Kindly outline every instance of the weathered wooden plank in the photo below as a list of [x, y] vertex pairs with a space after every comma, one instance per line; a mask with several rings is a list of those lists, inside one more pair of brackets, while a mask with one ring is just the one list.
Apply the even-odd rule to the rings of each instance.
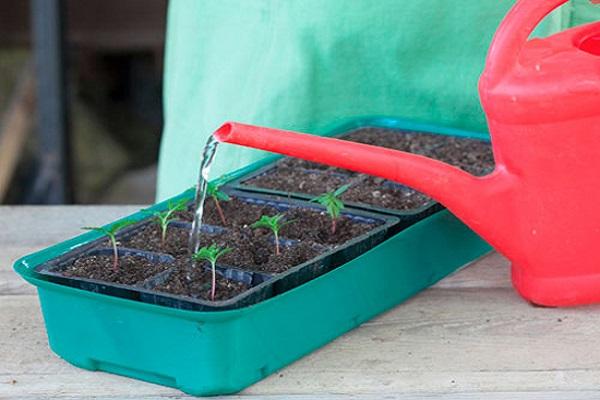
[[13, 271], [12, 266], [17, 259], [24, 255], [29, 254], [41, 249], [43, 247], [17, 246], [0, 249], [0, 296], [5, 295], [34, 294], [36, 289], [22, 279]]
[[454, 289], [461, 288], [507, 288], [511, 287], [510, 276], [510, 266], [508, 260], [496, 252], [494, 252], [483, 257], [437, 283], [434, 288]]
[[81, 233], [81, 226], [106, 224], [116, 219], [130, 214], [144, 207], [137, 205], [130, 206], [0, 206], [0, 219], [2, 226], [8, 228], [0, 230], [0, 250], [11, 246], [46, 246], [64, 240]]
[[84, 226], [105, 224], [143, 208], [143, 206], [66, 206], [0, 206], [0, 222], [9, 229], [0, 230], [0, 295], [28, 294], [35, 293], [35, 289], [25, 282], [13, 272], [12, 265], [16, 259], [81, 233], [80, 227]]
[[[517, 399], [538, 400], [597, 400], [600, 396], [600, 391], [587, 391], [567, 392], [557, 391], [535, 392], [530, 391], [526, 392], [460, 392], [438, 393], [408, 393], [362, 394], [326, 394], [284, 395], [268, 395], [264, 396], [242, 395], [211, 397], [216, 400], [222, 399], [237, 400], [251, 399], [272, 400], [386, 400], [484, 400], [513, 400]], [[130, 396], [103, 396], [83, 397], [79, 396], [71, 397], [48, 395], [36, 395], [23, 397], [14, 397], [9, 400], [47, 400], [51, 399], [72, 400], [122, 400], [141, 399], [142, 397], [134, 395]], [[181, 400], [188, 400], [197, 399], [197, 397], [167, 395], [158, 397], [154, 395], [150, 397], [144, 396], [144, 400], [174, 399]]]
[[[253, 395], [316, 394], [320, 393], [392, 395], [396, 393], [451, 393], [533, 391], [543, 392], [542, 399], [557, 391], [593, 391], [600, 387], [600, 349], [595, 344], [600, 333], [600, 307], [586, 307], [567, 309], [535, 308], [520, 299], [511, 289], [433, 289], [421, 294], [248, 389], [244, 394]], [[17, 383], [0, 385], [0, 397], [14, 398], [55, 393], [68, 397], [105, 396], [111, 397], [174, 395], [176, 391], [110, 375], [83, 371], [70, 366], [51, 354], [46, 344], [42, 321], [35, 296], [4, 296], [0, 302], [0, 360], [0, 381]]]

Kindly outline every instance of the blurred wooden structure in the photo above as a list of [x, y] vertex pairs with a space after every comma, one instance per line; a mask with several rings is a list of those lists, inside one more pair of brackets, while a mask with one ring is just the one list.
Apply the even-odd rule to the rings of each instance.
[[[71, 156], [69, 85], [71, 81], [67, 75], [67, 64], [73, 64], [74, 49], [81, 58], [95, 61], [94, 54], [136, 53], [144, 52], [153, 54], [157, 65], [161, 64], [164, 40], [167, 0], [31, 0], [12, 2], [0, 2], [0, 47], [32, 47], [34, 56], [37, 108], [36, 112], [37, 122], [36, 136], [39, 147], [37, 156], [38, 166], [32, 187], [28, 192], [26, 203], [63, 204], [73, 202], [73, 170]], [[9, 168], [3, 168], [4, 173], [0, 178], [0, 202], [9, 183], [24, 142], [23, 127], [23, 106], [33, 102], [24, 101], [9, 109], [2, 128], [2, 140], [16, 150], [4, 163], [10, 163]], [[94, 61], [87, 63], [88, 68]]]
[[[68, 43], [75, 46], [119, 50], [162, 48], [164, 41], [164, 35], [166, 16], [167, 0], [67, 0], [66, 5], [67, 32]], [[30, 5], [28, 1], [0, 1], [0, 46], [21, 46], [30, 44]]]
[[24, 149], [26, 140], [32, 126], [34, 109], [35, 93], [35, 87], [33, 71], [33, 67], [30, 63], [22, 72], [10, 101], [8, 108], [4, 113], [0, 113], [0, 203], [4, 199], [10, 183]]

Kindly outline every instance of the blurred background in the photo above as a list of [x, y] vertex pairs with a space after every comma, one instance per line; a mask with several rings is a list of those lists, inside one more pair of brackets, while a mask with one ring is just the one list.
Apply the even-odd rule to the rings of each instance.
[[0, 204], [103, 204], [133, 204], [150, 203], [154, 200], [157, 160], [162, 124], [161, 94], [163, 54], [167, 0], [0, 0]]

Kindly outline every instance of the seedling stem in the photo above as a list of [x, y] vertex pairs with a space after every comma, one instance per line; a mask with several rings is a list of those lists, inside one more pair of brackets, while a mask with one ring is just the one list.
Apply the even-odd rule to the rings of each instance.
[[216, 208], [223, 226], [227, 225], [224, 213], [220, 203], [220, 201], [228, 201], [231, 199], [229, 195], [219, 189], [222, 186], [214, 183], [208, 183], [207, 188], [207, 194], [212, 198], [215, 203]]
[[201, 248], [191, 257], [197, 261], [207, 261], [211, 264], [212, 276], [211, 297], [211, 301], [215, 301], [216, 287], [216, 264], [218, 259], [222, 256], [232, 251], [232, 249], [227, 247], [223, 249], [215, 244], [211, 244], [210, 246]]

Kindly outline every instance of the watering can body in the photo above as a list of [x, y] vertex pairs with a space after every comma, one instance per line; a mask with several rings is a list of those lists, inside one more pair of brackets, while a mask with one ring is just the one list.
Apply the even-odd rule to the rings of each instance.
[[600, 22], [570, 29], [545, 39], [526, 39], [534, 27], [548, 12], [566, 1], [562, 0], [525, 1], [517, 3], [497, 33], [489, 53], [486, 68], [480, 80], [480, 96], [487, 117], [497, 165], [514, 182], [509, 195], [497, 200], [510, 202], [509, 212], [503, 215], [512, 221], [512, 227], [505, 227], [502, 234], [511, 238], [498, 248], [511, 259], [513, 284], [524, 297], [535, 303], [557, 306], [600, 302], [600, 253], [597, 249], [600, 237]]
[[543, 39], [527, 39], [542, 18], [567, 0], [520, 0], [508, 14], [495, 35], [479, 85], [481, 99], [488, 121], [496, 165], [492, 173], [483, 177], [476, 177], [449, 165], [417, 155], [334, 139], [232, 123], [226, 124], [215, 133], [217, 139], [367, 173], [400, 182], [428, 194], [443, 204], [511, 261], [513, 284], [522, 296], [533, 303], [549, 306], [567, 306], [600, 302], [600, 22], [571, 29]]

